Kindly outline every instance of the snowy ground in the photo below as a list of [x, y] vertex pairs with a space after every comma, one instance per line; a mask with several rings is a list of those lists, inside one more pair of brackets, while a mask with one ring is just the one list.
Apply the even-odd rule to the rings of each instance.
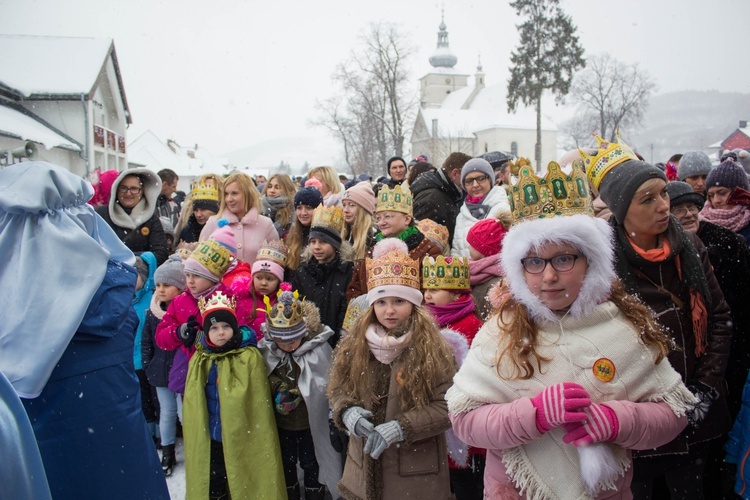
[[166, 478], [170, 494], [171, 500], [185, 500], [186, 493], [184, 459], [184, 449], [182, 441], [182, 438], [177, 438], [175, 444], [175, 451], [177, 460], [177, 464], [171, 476]]

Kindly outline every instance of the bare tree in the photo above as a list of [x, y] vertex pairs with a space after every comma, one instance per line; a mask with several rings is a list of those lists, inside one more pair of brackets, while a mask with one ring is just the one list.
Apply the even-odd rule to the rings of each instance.
[[311, 123], [328, 128], [344, 144], [345, 160], [355, 174], [370, 170], [384, 171], [387, 158], [395, 154], [402, 156], [407, 127], [415, 101], [410, 91], [408, 73], [405, 65], [413, 51], [402, 34], [406, 31], [391, 23], [371, 23], [361, 39], [361, 47], [353, 50], [348, 60], [340, 64], [331, 79], [340, 90], [336, 96], [315, 104], [322, 115]]
[[588, 60], [586, 69], [575, 76], [570, 92], [571, 102], [577, 104], [580, 116], [587, 116], [589, 121], [594, 118], [600, 135], [614, 142], [617, 129], [632, 127], [639, 125], [648, 106], [650, 96], [656, 90], [656, 85], [647, 73], [639, 69], [637, 64], [628, 65], [605, 53], [600, 55], [591, 56]]

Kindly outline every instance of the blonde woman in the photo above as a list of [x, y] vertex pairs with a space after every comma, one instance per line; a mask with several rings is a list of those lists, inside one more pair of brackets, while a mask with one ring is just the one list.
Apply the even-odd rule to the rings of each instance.
[[218, 220], [225, 217], [229, 222], [234, 234], [238, 259], [252, 265], [256, 258], [257, 253], [263, 241], [277, 241], [279, 237], [270, 218], [260, 215], [260, 195], [250, 177], [240, 172], [234, 172], [225, 179], [219, 214], [210, 218], [206, 224], [200, 236], [201, 241], [208, 239], [218, 227]]
[[283, 174], [276, 174], [271, 177], [262, 190], [261, 195], [263, 214], [272, 220], [280, 238], [283, 238], [290, 227], [293, 219], [294, 213], [293, 200], [296, 193], [296, 189], [290, 176]]
[[344, 192], [342, 200], [342, 205], [345, 218], [345, 225], [342, 234], [342, 239], [349, 242], [354, 250], [355, 262], [364, 259], [368, 248], [374, 245], [374, 236], [377, 231], [373, 218], [373, 213], [376, 206], [376, 199], [372, 188], [369, 182], [360, 182], [351, 187]]
[[341, 202], [344, 189], [338, 178], [337, 172], [331, 166], [320, 166], [312, 169], [308, 172], [308, 177], [316, 179], [322, 183], [321, 191], [324, 206], [341, 206]]

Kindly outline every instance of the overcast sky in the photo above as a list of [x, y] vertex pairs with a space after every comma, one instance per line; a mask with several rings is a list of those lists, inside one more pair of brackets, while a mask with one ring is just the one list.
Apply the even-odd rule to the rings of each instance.
[[[274, 138], [324, 134], [323, 130], [308, 131], [308, 121], [315, 117], [314, 102], [332, 95], [331, 73], [347, 56], [369, 21], [399, 22], [416, 50], [411, 69], [415, 83], [429, 68], [427, 60], [434, 48], [443, 7], [451, 48], [458, 57], [457, 68], [473, 75], [480, 54], [488, 85], [507, 81], [511, 53], [517, 43], [515, 12], [503, 0], [381, 0], [370, 2], [346, 0], [277, 0], [271, 1], [179, 0], [0, 0], [1, 33], [12, 34], [108, 37], [113, 38], [134, 123], [127, 133], [130, 141], [149, 128], [163, 139], [172, 138], [185, 145], [199, 143], [218, 155]], [[750, 92], [750, 64], [744, 61], [750, 39], [746, 25], [750, 15], [750, 0], [624, 0], [619, 2], [587, 0], [561, 0], [564, 10], [571, 16], [587, 54], [609, 52], [626, 63], [639, 63], [659, 84], [659, 93], [688, 89]]]

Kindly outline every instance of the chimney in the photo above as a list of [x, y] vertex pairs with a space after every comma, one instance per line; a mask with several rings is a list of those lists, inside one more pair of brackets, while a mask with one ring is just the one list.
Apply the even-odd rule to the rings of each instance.
[[746, 120], [740, 120], [739, 123], [739, 128], [747, 128], [748, 121]]

